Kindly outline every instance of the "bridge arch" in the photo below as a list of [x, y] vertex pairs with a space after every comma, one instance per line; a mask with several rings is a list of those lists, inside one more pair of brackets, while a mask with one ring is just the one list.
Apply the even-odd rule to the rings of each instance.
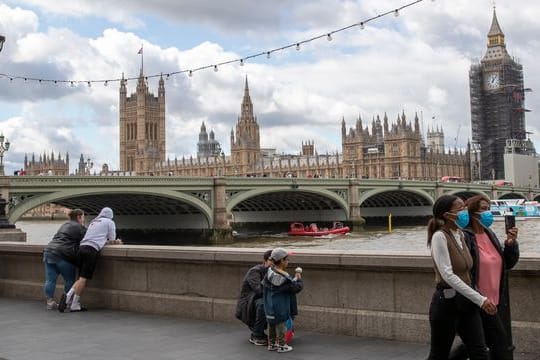
[[227, 204], [227, 212], [233, 216], [234, 222], [253, 222], [266, 221], [271, 214], [272, 221], [279, 222], [302, 221], [322, 221], [345, 220], [349, 219], [349, 206], [347, 200], [336, 193], [325, 189], [292, 189], [289, 187], [272, 187], [274, 188], [256, 189], [240, 193], [230, 198]]
[[[26, 212], [38, 206], [49, 203], [54, 203], [68, 207], [80, 207], [90, 215], [96, 215], [103, 206], [111, 206], [115, 211], [115, 217], [120, 216], [126, 217], [143, 214], [148, 206], [153, 208], [147, 212], [155, 217], [171, 215], [177, 215], [203, 218], [199, 222], [204, 223], [204, 227], [213, 228], [213, 222], [212, 209], [202, 200], [177, 191], [162, 189], [158, 192], [153, 192], [146, 189], [128, 189], [124, 190], [112, 189], [83, 189], [77, 190], [65, 190], [42, 194], [37, 194], [25, 200], [19, 205], [15, 204], [9, 214], [9, 221], [14, 224]], [[133, 202], [136, 206], [116, 206], [110, 204], [128, 203]], [[159, 206], [152, 207], [151, 203], [159, 201]], [[126, 196], [130, 197], [127, 201]]]
[[472, 190], [468, 189], [466, 190], [459, 190], [451, 191], [445, 194], [447, 194], [454, 195], [459, 197], [465, 201], [469, 198], [474, 197], [472, 196], [482, 195], [488, 198], [489, 200], [491, 197], [491, 195], [485, 192], [478, 190]]
[[498, 198], [499, 199], [523, 199], [527, 200], [527, 199], [526, 195], [520, 192], [511, 191], [500, 195]]
[[390, 213], [394, 216], [425, 216], [430, 214], [432, 205], [435, 201], [428, 192], [420, 189], [373, 189], [361, 194], [359, 201], [361, 216], [365, 218], [374, 217], [387, 217]]

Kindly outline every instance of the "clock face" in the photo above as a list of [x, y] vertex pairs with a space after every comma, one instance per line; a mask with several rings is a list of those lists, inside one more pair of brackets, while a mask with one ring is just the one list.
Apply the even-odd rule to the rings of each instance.
[[496, 89], [499, 87], [500, 83], [499, 78], [499, 74], [497, 73], [488, 73], [485, 79], [485, 84], [487, 89]]

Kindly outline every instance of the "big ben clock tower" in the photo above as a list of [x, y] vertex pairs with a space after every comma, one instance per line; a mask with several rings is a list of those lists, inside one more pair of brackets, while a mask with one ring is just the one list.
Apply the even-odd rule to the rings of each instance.
[[494, 8], [491, 27], [487, 36], [488, 40], [487, 47], [485, 54], [480, 62], [471, 66], [469, 73], [470, 86], [471, 120], [473, 146], [477, 155], [475, 159], [476, 164], [472, 164], [473, 171], [471, 180], [494, 179], [504, 179], [504, 155], [506, 140], [511, 139], [522, 140], [526, 138], [524, 109], [523, 107], [524, 99], [523, 72], [522, 65], [516, 62], [507, 52], [503, 33], [501, 29]]

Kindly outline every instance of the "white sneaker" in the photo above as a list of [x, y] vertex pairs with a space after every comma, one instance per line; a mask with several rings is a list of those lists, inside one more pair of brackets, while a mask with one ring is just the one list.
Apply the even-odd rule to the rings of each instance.
[[47, 310], [56, 310], [58, 307], [58, 305], [54, 299], [49, 299], [51, 300], [47, 300]]
[[289, 352], [293, 350], [293, 347], [286, 344], [281, 346], [277, 346], [277, 351], [278, 353], [282, 353]]

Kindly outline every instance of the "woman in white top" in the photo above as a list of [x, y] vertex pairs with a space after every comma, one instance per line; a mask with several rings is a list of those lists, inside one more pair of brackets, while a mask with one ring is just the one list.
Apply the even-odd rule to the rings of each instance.
[[497, 308], [491, 301], [473, 289], [471, 285], [470, 270], [472, 266], [472, 259], [464, 240], [464, 235], [460, 228], [467, 226], [469, 219], [463, 200], [456, 196], [450, 195], [443, 195], [437, 199], [433, 207], [433, 216], [428, 225], [428, 242], [434, 262], [436, 289], [432, 298], [429, 314], [431, 330], [431, 340], [429, 360], [447, 360], [456, 334], [461, 337], [466, 347], [471, 360], [488, 359], [479, 309], [491, 314], [496, 313]]

